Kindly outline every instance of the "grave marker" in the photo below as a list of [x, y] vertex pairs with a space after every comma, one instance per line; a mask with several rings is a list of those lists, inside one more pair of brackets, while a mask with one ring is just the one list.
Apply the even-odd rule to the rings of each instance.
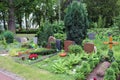
[[94, 40], [95, 38], [95, 33], [90, 33], [89, 32], [88, 37], [90, 40]]
[[62, 40], [58, 39], [56, 41], [56, 46], [58, 50], [61, 50], [61, 41]]
[[95, 44], [91, 43], [88, 42], [84, 44], [84, 48], [85, 52], [90, 53], [92, 53], [94, 50], [94, 45]]
[[71, 45], [75, 44], [75, 42], [70, 40], [66, 40], [65, 42], [64, 40], [64, 49], [67, 53], [68, 51], [68, 47]]
[[119, 42], [113, 42], [113, 39], [111, 35], [109, 38], [109, 42], [104, 42], [104, 44], [109, 44], [109, 49], [112, 50], [112, 46], [115, 45], [119, 44], [117, 43]]
[[56, 38], [52, 36], [51, 35], [48, 39], [48, 41], [47, 48], [51, 48], [51, 43], [55, 43], [56, 42]]
[[16, 40], [21, 43], [27, 43], [28, 41], [29, 40], [25, 37], [17, 37]]
[[38, 42], [37, 43], [38, 39], [37, 37], [33, 37], [33, 43], [35, 44], [39, 43]]

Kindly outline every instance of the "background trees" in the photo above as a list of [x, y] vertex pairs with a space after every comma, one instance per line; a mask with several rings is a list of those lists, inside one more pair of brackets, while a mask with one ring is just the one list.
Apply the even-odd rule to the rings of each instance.
[[104, 20], [105, 17], [106, 21], [105, 23], [106, 23], [105, 27], [110, 27], [113, 23], [113, 18], [119, 14], [119, 10], [120, 8], [118, 4], [118, 1], [120, 0], [108, 0], [110, 1], [106, 0], [102, 1], [104, 0], [84, 0], [84, 1], [87, 5], [88, 15], [89, 13], [89, 19], [95, 22], [97, 22], [100, 15]]

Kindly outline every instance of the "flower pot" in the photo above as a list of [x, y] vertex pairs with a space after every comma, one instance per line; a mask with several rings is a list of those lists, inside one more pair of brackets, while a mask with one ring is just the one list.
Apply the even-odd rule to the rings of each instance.
[[64, 53], [60, 53], [59, 56], [61, 57], [65, 57], [67, 54], [65, 51]]

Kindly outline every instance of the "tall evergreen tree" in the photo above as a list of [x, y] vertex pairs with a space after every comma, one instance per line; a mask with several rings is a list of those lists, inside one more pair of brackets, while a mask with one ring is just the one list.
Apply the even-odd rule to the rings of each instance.
[[88, 16], [86, 6], [84, 3], [78, 2], [76, 1], [74, 2], [70, 5], [69, 4], [68, 10], [65, 16], [64, 22], [65, 22], [66, 31], [67, 35], [67, 40], [71, 40], [75, 41], [75, 43], [79, 44], [80, 46], [83, 40], [84, 39], [85, 39], [87, 33], [88, 23], [88, 17], [87, 19]]

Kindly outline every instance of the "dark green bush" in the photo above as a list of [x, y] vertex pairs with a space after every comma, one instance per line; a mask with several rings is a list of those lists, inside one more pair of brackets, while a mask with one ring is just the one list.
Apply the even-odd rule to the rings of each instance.
[[0, 40], [4, 40], [2, 39], [4, 38], [2, 34], [0, 36]]
[[4, 34], [3, 35], [6, 40], [7, 43], [13, 43], [14, 39], [14, 33], [10, 31], [6, 31], [2, 33]]
[[49, 43], [51, 44], [51, 48], [54, 49], [58, 49], [56, 47], [56, 43], [54, 42]]
[[120, 74], [120, 71], [118, 67], [118, 63], [114, 61], [115, 62], [112, 62], [110, 67], [113, 69], [116, 74], [117, 76], [119, 72]]
[[42, 25], [37, 33], [38, 41], [38, 45], [44, 46], [41, 44], [43, 44], [43, 40], [45, 44], [46, 42], [47, 44], [49, 36], [52, 36], [53, 34], [53, 29], [52, 25], [48, 22], [46, 21], [43, 25], [43, 27]]
[[65, 32], [65, 28], [64, 23], [63, 21], [57, 22], [59, 21], [55, 21], [52, 25], [54, 33], [59, 33], [63, 34]]
[[53, 54], [57, 51], [53, 49], [45, 49], [47, 50], [38, 51], [34, 51], [29, 54], [32, 54], [34, 53], [40, 55], [46, 55]]
[[116, 78], [114, 70], [112, 68], [108, 68], [105, 74], [104, 79], [105, 80], [116, 80]]
[[75, 41], [76, 44], [81, 45], [82, 45], [82, 41], [86, 38], [87, 34], [87, 29], [89, 25], [88, 22], [88, 20], [87, 15], [88, 17], [86, 6], [84, 3], [75, 1], [68, 7], [67, 12], [65, 16], [64, 23], [65, 21], [65, 28], [67, 36], [67, 40], [70, 40]]
[[35, 33], [39, 30], [37, 29], [33, 29], [27, 30], [23, 29], [25, 30], [16, 31], [17, 34], [37, 34]]

